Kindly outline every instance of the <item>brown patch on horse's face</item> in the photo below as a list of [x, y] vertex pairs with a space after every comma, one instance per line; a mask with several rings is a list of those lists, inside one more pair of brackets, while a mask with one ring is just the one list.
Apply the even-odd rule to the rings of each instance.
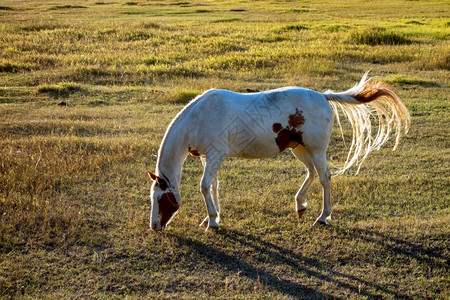
[[167, 224], [174, 214], [179, 208], [180, 207], [176, 199], [174, 194], [170, 191], [167, 192], [162, 194], [160, 199], [158, 200], [159, 208], [159, 213], [161, 217], [161, 226], [163, 227]]
[[[158, 204], [157, 206], [159, 217], [160, 226], [164, 229], [167, 224], [180, 207], [180, 205], [171, 189], [169, 180], [163, 175], [157, 176], [149, 171], [149, 175], [154, 181], [152, 188], [152, 210], [156, 200]], [[155, 224], [155, 220], [152, 220], [153, 229], [157, 230], [158, 226]]]
[[165, 180], [159, 177], [155, 180], [157, 181], [157, 185], [162, 191], [166, 191], [164, 190], [168, 189], [169, 183]]
[[296, 108], [296, 113], [289, 115], [288, 124], [284, 129], [280, 123], [274, 123], [272, 127], [273, 131], [278, 134], [275, 140], [277, 145], [278, 145], [280, 152], [284, 151], [287, 147], [294, 148], [300, 144], [300, 145], [304, 146], [302, 136], [303, 132], [299, 130], [299, 127], [304, 124], [305, 120], [304, 116], [302, 111]]

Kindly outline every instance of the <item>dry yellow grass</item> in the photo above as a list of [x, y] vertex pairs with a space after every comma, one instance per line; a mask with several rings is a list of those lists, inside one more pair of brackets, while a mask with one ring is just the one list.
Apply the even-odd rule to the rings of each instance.
[[[241, 299], [406, 298], [445, 299], [449, 297], [449, 142], [449, 34], [448, 3], [441, 1], [354, 1], [299, 3], [295, 1], [201, 1], [135, 1], [131, 2], [91, 1], [50, 2], [3, 0], [0, 9], [0, 296], [7, 298], [72, 298]], [[296, 218], [293, 198], [305, 174], [302, 167], [288, 152], [267, 160], [227, 160], [220, 172], [223, 228], [219, 232], [206, 234], [197, 226], [206, 213], [198, 188], [202, 164], [192, 157], [186, 161], [182, 184], [183, 206], [166, 233], [158, 235], [148, 231], [150, 183], [145, 170], [154, 168], [157, 150], [168, 123], [189, 99], [208, 88], [226, 88], [238, 91], [260, 90], [287, 85], [297, 85], [318, 90], [342, 90], [357, 82], [366, 69], [393, 85], [412, 113], [412, 128], [394, 153], [389, 145], [368, 157], [357, 177], [350, 173], [333, 179], [333, 219], [329, 227], [311, 228], [310, 216], [317, 216], [320, 208], [320, 184], [313, 185], [308, 201], [310, 208], [302, 221]], [[344, 161], [347, 151], [338, 131], [332, 137], [329, 154], [332, 164]]]

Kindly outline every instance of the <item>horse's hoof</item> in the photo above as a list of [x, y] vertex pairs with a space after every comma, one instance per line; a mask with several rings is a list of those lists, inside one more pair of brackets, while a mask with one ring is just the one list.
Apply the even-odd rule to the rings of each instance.
[[313, 226], [320, 225], [327, 225], [327, 223], [321, 220], [316, 220], [313, 224], [312, 226], [315, 227]]
[[213, 232], [217, 232], [218, 231], [220, 227], [219, 226], [215, 227], [217, 226], [208, 226], [205, 231], [207, 232], [210, 228]]
[[299, 210], [297, 211], [299, 219], [300, 217], [301, 219], [306, 210], [306, 208], [305, 208], [301, 210]]
[[219, 228], [218, 217], [217, 219], [215, 218], [210, 218], [209, 221], [208, 226], [206, 227], [211, 228]]

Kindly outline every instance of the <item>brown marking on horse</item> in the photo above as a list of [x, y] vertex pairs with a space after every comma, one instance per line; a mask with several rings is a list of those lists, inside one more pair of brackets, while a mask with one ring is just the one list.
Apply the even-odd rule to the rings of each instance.
[[199, 150], [191, 149], [190, 145], [188, 150], [190, 154], [191, 155], [195, 157], [198, 157], [202, 155], [197, 151]]
[[161, 197], [158, 202], [159, 204], [159, 212], [161, 216], [161, 226], [163, 226], [167, 224], [167, 223], [173, 215], [179, 208], [180, 207], [177, 201], [176, 200], [175, 195], [171, 192], [167, 192], [163, 194], [162, 193]]
[[157, 184], [162, 191], [165, 191], [169, 186], [169, 182], [168, 182], [164, 179], [163, 179], [160, 177], [158, 177], [157, 180]]
[[293, 128], [291, 129], [295, 129], [304, 124], [305, 120], [304, 116], [303, 115], [303, 111], [300, 110], [296, 108], [296, 112], [293, 114], [289, 115], [289, 119], [288, 124]]
[[273, 131], [276, 133], [277, 133], [282, 130], [282, 125], [279, 123], [274, 123], [272, 127]]
[[284, 151], [287, 148], [294, 148], [299, 145], [305, 146], [302, 137], [303, 132], [298, 129], [301, 125], [303, 125], [305, 121], [304, 115], [303, 117], [302, 111], [296, 108], [296, 113], [289, 115], [288, 124], [284, 129], [280, 123], [274, 123], [272, 127], [273, 131], [278, 135], [275, 139], [277, 145], [278, 145], [280, 152]]
[[199, 154], [198, 150], [191, 150], [189, 151], [190, 155], [191, 155], [195, 157], [199, 157], [200, 156], [200, 152]]
[[165, 191], [169, 186], [170, 183], [164, 179], [162, 177], [158, 176], [150, 171], [147, 171], [149, 176], [151, 180], [156, 181], [156, 186], [154, 187], [158, 186], [161, 190]]

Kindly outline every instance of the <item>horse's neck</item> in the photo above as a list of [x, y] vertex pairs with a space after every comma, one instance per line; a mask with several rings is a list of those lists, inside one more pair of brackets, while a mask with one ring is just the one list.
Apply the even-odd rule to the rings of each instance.
[[166, 177], [174, 187], [178, 188], [181, 180], [181, 172], [183, 164], [187, 156], [188, 151], [188, 147], [182, 136], [179, 136], [179, 131], [175, 130], [171, 130], [164, 139], [159, 152], [157, 166], [157, 173]]

